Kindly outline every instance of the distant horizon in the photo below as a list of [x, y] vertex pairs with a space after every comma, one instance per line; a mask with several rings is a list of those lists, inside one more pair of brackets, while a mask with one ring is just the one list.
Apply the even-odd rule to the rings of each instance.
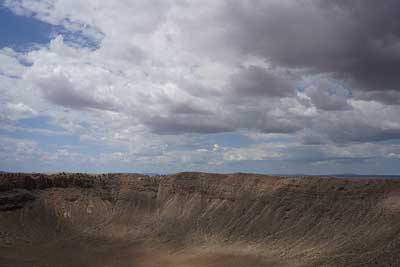
[[246, 172], [216, 172], [194, 171], [181, 171], [169, 173], [163, 173], [141, 172], [117, 172], [119, 171], [113, 172], [73, 172], [65, 171], [43, 172], [28, 172], [8, 171], [4, 171], [0, 170], [0, 173], [16, 173], [31, 174], [29, 173], [36, 174], [58, 174], [62, 173], [71, 174], [91, 174], [95, 175], [104, 174], [139, 174], [152, 176], [163, 175], [171, 175], [185, 173], [195, 173], [218, 174], [250, 174], [272, 176], [295, 177], [312, 177], [316, 176], [325, 177], [335, 177], [344, 178], [349, 177], [347, 178], [356, 177], [377, 177], [375, 178], [384, 177], [399, 177], [400, 179], [400, 174], [367, 174], [345, 173], [339, 173], [315, 174], [293, 173], [292, 174], [288, 173], [284, 174], [285, 173], [268, 173]]

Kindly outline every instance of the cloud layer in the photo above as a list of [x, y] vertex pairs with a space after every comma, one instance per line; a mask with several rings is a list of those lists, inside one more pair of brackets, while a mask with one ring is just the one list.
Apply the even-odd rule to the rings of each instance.
[[[381, 162], [379, 170], [383, 170], [400, 158], [398, 143], [400, 139], [400, 74], [400, 22], [398, 18], [399, 2], [394, 0], [379, 2], [371, 0], [337, 1], [319, 0], [215, 1], [155, 0], [113, 1], [109, 2], [66, 0], [35, 1], [31, 0], [5, 0], [3, 4], [17, 15], [29, 17], [59, 27], [60, 31], [54, 32], [50, 42], [25, 49], [1, 48], [0, 53], [0, 123], [4, 130], [1, 141], [4, 155], [20, 142], [29, 145], [32, 156], [56, 164], [68, 156], [72, 166], [78, 166], [76, 161], [102, 162], [108, 166], [126, 161], [131, 170], [152, 164], [162, 166], [169, 170], [197, 169], [236, 170], [231, 164], [262, 161], [294, 164], [289, 171], [310, 170], [312, 164], [327, 162], [326, 172], [339, 164], [370, 161]], [[51, 126], [64, 134], [79, 138], [78, 145], [55, 142], [51, 148], [26, 134], [23, 139], [15, 138], [18, 131], [32, 132], [31, 127], [17, 128], [19, 121], [40, 116], [46, 118]], [[13, 168], [21, 157], [8, 155], [4, 168]]]

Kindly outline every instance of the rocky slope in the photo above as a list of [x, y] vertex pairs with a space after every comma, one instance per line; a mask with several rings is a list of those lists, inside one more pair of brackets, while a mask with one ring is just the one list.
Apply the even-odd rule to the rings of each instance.
[[183, 173], [165, 176], [146, 176], [138, 174], [107, 174], [97, 175], [60, 173], [56, 174], [0, 174], [0, 266], [189, 266], [379, 266], [400, 266], [400, 181], [392, 180], [316, 178], [287, 178], [248, 174], [227, 174]]

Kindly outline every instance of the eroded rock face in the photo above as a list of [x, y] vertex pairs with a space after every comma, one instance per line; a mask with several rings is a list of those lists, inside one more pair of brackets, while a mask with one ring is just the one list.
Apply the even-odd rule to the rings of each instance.
[[28, 191], [24, 189], [12, 189], [1, 193], [0, 196], [0, 211], [7, 211], [12, 210], [19, 209], [24, 207], [26, 203], [33, 201], [35, 198], [33, 194], [32, 194]]
[[351, 180], [328, 178], [311, 178], [295, 179], [247, 174], [224, 175], [220, 174], [190, 173], [153, 177], [137, 174], [107, 174], [97, 175], [60, 173], [56, 174], [0, 174], [0, 266], [220, 266], [400, 266], [400, 210], [397, 203], [400, 190], [400, 182], [393, 180]]

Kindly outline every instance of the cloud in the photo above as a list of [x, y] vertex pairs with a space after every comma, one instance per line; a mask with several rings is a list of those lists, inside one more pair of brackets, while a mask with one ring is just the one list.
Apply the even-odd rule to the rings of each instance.
[[355, 119], [344, 119], [341, 121], [337, 121], [334, 123], [329, 124], [329, 122], [325, 123], [321, 123], [324, 132], [326, 132], [329, 137], [332, 141], [340, 143], [347, 142], [357, 142], [380, 141], [400, 139], [400, 127], [385, 127], [382, 125], [374, 125], [367, 122], [360, 121]]
[[0, 49], [0, 75], [6, 76], [12, 78], [19, 78], [21, 74], [25, 71], [26, 67], [21, 64], [20, 63], [21, 57], [22, 55], [9, 48], [4, 48]]
[[243, 68], [240, 72], [236, 74], [231, 77], [231, 83], [232, 89], [237, 97], [249, 98], [256, 97], [289, 97], [295, 95], [295, 89], [296, 85], [294, 81], [293, 82], [293, 77], [280, 75], [266, 70], [261, 67], [257, 66], [250, 66], [247, 68]]
[[[19, 119], [23, 118], [28, 117], [36, 116], [38, 113], [30, 107], [24, 104], [24, 103], [18, 102], [20, 103], [9, 103], [5, 106], [5, 110], [3, 110], [2, 114], [8, 114], [8, 118]], [[1, 115], [0, 117], [1, 119]]]
[[338, 111], [349, 110], [353, 108], [349, 102], [349, 91], [338, 85], [337, 83], [329, 82], [329, 80], [324, 80], [320, 79], [313, 83], [309, 86], [305, 88], [305, 93], [310, 99], [312, 104], [318, 109], [328, 111]]
[[309, 162], [310, 163], [336, 161], [342, 162], [344, 161], [353, 162], [363, 160], [368, 160], [376, 158], [393, 158], [400, 154], [400, 149], [399, 145], [391, 145], [389, 146], [380, 144], [366, 143], [353, 144], [345, 147], [334, 144], [321, 144], [309, 145], [299, 144], [295, 142], [289, 142], [287, 143], [263, 143], [251, 145], [247, 147], [229, 149], [224, 151], [223, 158], [228, 161], [243, 161], [247, 160], [266, 161], [266, 160], [277, 161]]
[[235, 129], [228, 125], [230, 124], [219, 121], [215, 121], [215, 117], [204, 117], [189, 115], [180, 115], [173, 117], [165, 117], [157, 116], [148, 118], [148, 120], [144, 121], [144, 124], [149, 127], [153, 132], [161, 134], [168, 134], [191, 133], [208, 133], [229, 132]]
[[400, 105], [400, 91], [393, 90], [390, 90], [386, 91], [356, 91], [355, 94], [355, 98], [370, 101], [378, 101], [383, 103], [387, 105]]
[[49, 77], [42, 77], [35, 80], [35, 84], [40, 88], [45, 98], [54, 104], [76, 109], [91, 108], [110, 110], [114, 109], [113, 104], [106, 99], [96, 99], [96, 95], [92, 95], [93, 88], [88, 87], [84, 88], [79, 88], [78, 85], [73, 84], [64, 74], [56, 74]]
[[346, 1], [302, 0], [300, 1], [226, 1], [219, 18], [225, 26], [220, 45], [228, 45], [236, 49], [237, 53], [261, 57], [275, 65], [290, 68], [302, 68], [307, 70], [311, 73], [328, 73], [338, 79], [345, 81], [355, 89], [370, 91], [381, 91], [400, 90], [399, 86], [400, 78], [396, 71], [400, 66], [400, 28], [397, 11], [400, 7], [399, 1], [389, 0], [383, 4], [372, 0], [362, 1]]
[[5, 136], [0, 135], [0, 157], [3, 162], [10, 161], [16, 161], [20, 162], [25, 160], [29, 160], [34, 158], [40, 156], [40, 152], [37, 147], [38, 145], [36, 141], [27, 139], [17, 139]]

